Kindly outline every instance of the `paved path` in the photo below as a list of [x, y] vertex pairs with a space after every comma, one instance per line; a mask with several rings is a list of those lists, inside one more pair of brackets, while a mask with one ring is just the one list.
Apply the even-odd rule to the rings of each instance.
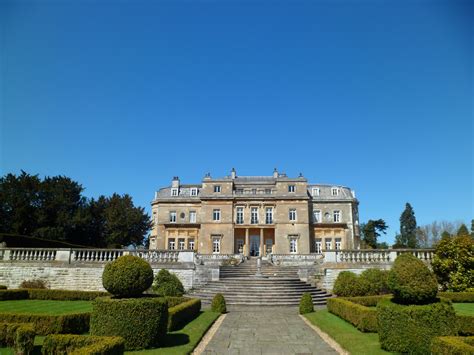
[[232, 308], [218, 330], [205, 349], [203, 353], [207, 355], [216, 354], [238, 354], [242, 355], [253, 354], [271, 355], [294, 354], [338, 354], [326, 343], [299, 317], [297, 308], [278, 307], [242, 308]]

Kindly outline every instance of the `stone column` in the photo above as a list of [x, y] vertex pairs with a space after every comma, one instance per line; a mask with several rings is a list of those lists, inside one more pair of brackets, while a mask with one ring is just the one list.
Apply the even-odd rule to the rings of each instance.
[[249, 230], [247, 227], [245, 230], [245, 248], [244, 252], [245, 256], [249, 256], [250, 252], [249, 243]]
[[260, 255], [258, 256], [263, 256], [265, 255], [264, 246], [264, 229], [262, 228], [260, 228]]

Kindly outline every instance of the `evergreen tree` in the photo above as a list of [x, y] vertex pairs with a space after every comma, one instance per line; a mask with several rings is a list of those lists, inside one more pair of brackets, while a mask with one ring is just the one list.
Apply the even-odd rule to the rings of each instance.
[[417, 224], [413, 208], [409, 203], [406, 203], [405, 209], [401, 215], [400, 220], [400, 240], [398, 241], [402, 247], [413, 248], [418, 248], [417, 242], [417, 238], [416, 234]]
[[472, 219], [471, 222], [471, 237], [474, 238], [474, 219]]
[[456, 234], [458, 236], [469, 236], [469, 232], [466, 225], [464, 224], [462, 224], [458, 230]]
[[388, 227], [383, 219], [377, 220], [370, 220], [365, 224], [362, 225], [363, 240], [367, 247], [373, 248], [377, 248], [377, 240], [381, 233], [386, 234], [386, 230]]

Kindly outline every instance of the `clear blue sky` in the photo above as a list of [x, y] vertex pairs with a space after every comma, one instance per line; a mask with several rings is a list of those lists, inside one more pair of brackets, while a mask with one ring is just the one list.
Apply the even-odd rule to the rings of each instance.
[[84, 184], [86, 196], [126, 192], [148, 210], [155, 189], [168, 184], [175, 174], [184, 182], [199, 182], [207, 171], [216, 177], [228, 174], [233, 166], [240, 175], [269, 175], [275, 166], [290, 175], [302, 173], [312, 182], [343, 184], [354, 188], [360, 201], [361, 221], [383, 217], [391, 227], [385, 240], [391, 242], [400, 225], [398, 220], [407, 200], [413, 205], [419, 225], [442, 219], [470, 221], [473, 216], [473, 33], [474, 7], [472, 1], [355, 1], [94, 1], [78, 0], [44, 1], [4, 1], [0, 3], [1, 45], [1, 174], [23, 170], [40, 176], [64, 174]]

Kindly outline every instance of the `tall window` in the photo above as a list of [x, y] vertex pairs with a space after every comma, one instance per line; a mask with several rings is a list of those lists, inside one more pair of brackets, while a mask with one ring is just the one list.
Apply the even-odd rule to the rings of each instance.
[[220, 252], [220, 238], [212, 238], [213, 253], [215, 254], [219, 254]]
[[325, 238], [325, 249], [327, 250], [331, 250], [332, 248], [332, 240], [331, 238], [327, 238], [326, 240]]
[[181, 250], [185, 250], [185, 239], [183, 238], [179, 238], [178, 241], [178, 249]]
[[169, 215], [169, 219], [170, 223], [176, 223], [177, 215], [176, 211], [170, 211]]
[[272, 192], [272, 190], [267, 188], [266, 190], [265, 188], [265, 194], [271, 194]]
[[320, 194], [320, 189], [318, 188], [312, 188], [312, 196], [319, 196]]
[[288, 192], [294, 193], [295, 191], [295, 185], [288, 185]]
[[335, 248], [336, 250], [340, 250], [342, 249], [342, 245], [341, 238], [336, 238], [335, 241]]
[[221, 217], [221, 213], [220, 209], [214, 209], [213, 212], [213, 221], [220, 221]]
[[321, 210], [314, 210], [313, 213], [313, 220], [315, 223], [319, 223], [322, 222], [322, 217]]
[[237, 239], [237, 250], [240, 254], [243, 253], [244, 241], [243, 239]]
[[339, 188], [335, 187], [332, 187], [331, 190], [331, 195], [334, 196], [338, 196], [339, 194]]
[[272, 224], [273, 222], [273, 208], [269, 207], [267, 207], [266, 210], [266, 224]]
[[258, 208], [256, 207], [252, 207], [251, 210], [251, 224], [258, 224]]
[[237, 207], [236, 212], [236, 224], [243, 224], [244, 222], [244, 212], [243, 207]]
[[172, 188], [171, 191], [171, 196], [178, 196], [178, 188]]
[[337, 210], [336, 209], [333, 213], [333, 221], [336, 222], [336, 223], [341, 221], [341, 211]]
[[190, 238], [189, 240], [188, 238], [188, 249], [190, 250], [194, 250], [195, 248], [195, 243], [194, 238]]
[[290, 238], [290, 253], [297, 253], [297, 238], [291, 237]]
[[219, 185], [214, 185], [214, 192], [216, 193], [220, 193], [221, 191], [221, 186]]
[[191, 188], [190, 193], [191, 196], [197, 196], [198, 189], [196, 188]]
[[322, 242], [320, 238], [316, 239], [315, 240], [315, 252], [318, 253], [322, 253]]
[[289, 220], [291, 221], [295, 221], [297, 220], [297, 216], [296, 209], [289, 209]]
[[175, 238], [171, 238], [169, 239], [168, 240], [168, 250], [175, 250], [176, 248], [175, 242]]
[[196, 211], [190, 211], [189, 213], [189, 217], [190, 223], [196, 223]]

